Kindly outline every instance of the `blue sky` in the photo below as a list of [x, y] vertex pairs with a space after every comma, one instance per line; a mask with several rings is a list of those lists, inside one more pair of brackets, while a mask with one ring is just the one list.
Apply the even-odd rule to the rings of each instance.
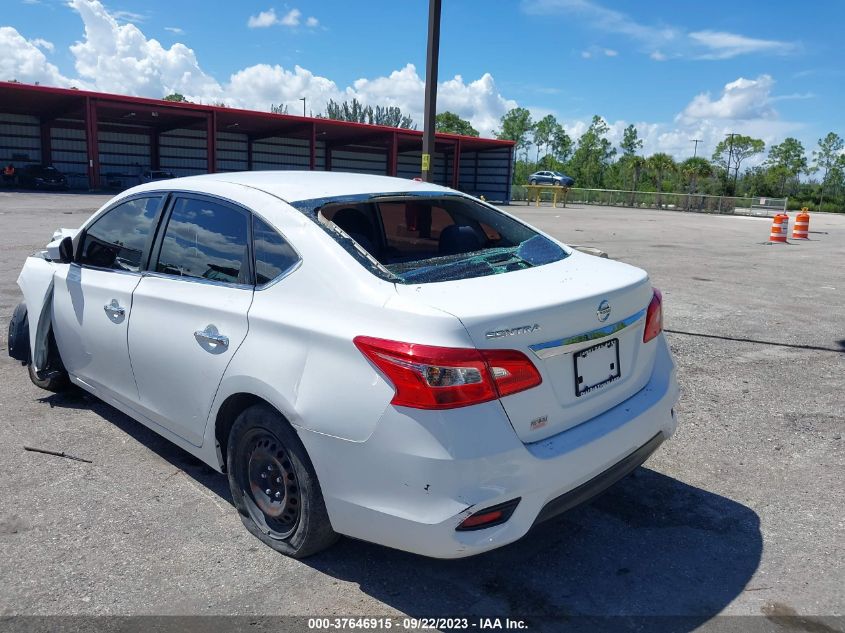
[[[725, 133], [733, 131], [761, 137], [771, 144], [791, 134], [810, 146], [830, 130], [844, 135], [845, 68], [842, 35], [845, 1], [821, 0], [811, 3], [710, 1], [706, 4], [664, 0], [527, 0], [508, 2], [443, 0], [439, 108], [458, 112], [484, 133], [491, 134], [504, 111], [516, 105], [527, 107], [538, 117], [551, 112], [577, 137], [595, 113], [608, 120], [615, 140], [629, 122], [637, 125], [649, 151], [665, 150], [681, 158], [692, 152], [691, 138], [702, 138], [707, 155]], [[398, 105], [421, 121], [427, 11], [427, 0], [357, 3], [334, 1], [274, 3], [270, 1], [128, 0], [4, 0], [0, 23], [0, 78], [159, 97], [175, 89], [193, 100], [262, 109], [281, 102], [297, 113], [304, 95], [312, 112], [320, 112], [327, 100], [356, 97], [367, 102]]]

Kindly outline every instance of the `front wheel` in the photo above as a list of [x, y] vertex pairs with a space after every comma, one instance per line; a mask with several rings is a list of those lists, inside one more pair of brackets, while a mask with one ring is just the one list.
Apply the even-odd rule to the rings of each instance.
[[40, 379], [31, 362], [27, 366], [30, 379], [33, 384], [38, 387], [45, 390], [57, 393], [66, 390], [70, 383], [67, 373], [63, 370], [53, 370], [49, 368], [45, 369], [42, 373], [45, 377]]
[[230, 432], [227, 453], [228, 478], [234, 503], [246, 528], [255, 536], [270, 547], [293, 558], [303, 558], [330, 547], [339, 536], [332, 530], [317, 477], [312, 464], [296, 432], [278, 412], [268, 405], [258, 404], [245, 409], [237, 418]]

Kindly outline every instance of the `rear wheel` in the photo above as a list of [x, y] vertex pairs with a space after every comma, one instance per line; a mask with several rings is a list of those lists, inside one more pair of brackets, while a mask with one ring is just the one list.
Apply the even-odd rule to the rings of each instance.
[[535, 179], [531, 179], [530, 182], [531, 185], [535, 185], [537, 184], [537, 180]]
[[246, 528], [264, 543], [282, 553], [295, 558], [304, 558], [331, 546], [339, 536], [332, 530], [317, 477], [309, 458], [295, 431], [280, 414], [268, 405], [260, 404], [245, 409], [237, 418], [230, 432], [227, 453], [228, 476], [234, 503]]

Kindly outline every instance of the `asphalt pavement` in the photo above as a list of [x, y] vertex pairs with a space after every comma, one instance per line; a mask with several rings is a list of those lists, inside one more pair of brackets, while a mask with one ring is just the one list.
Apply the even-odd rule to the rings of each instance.
[[[233, 509], [225, 478], [116, 410], [77, 390], [57, 396], [37, 389], [6, 352], [5, 329], [20, 295], [15, 280], [27, 254], [45, 245], [56, 227], [78, 227], [108, 196], [0, 192], [0, 212], [0, 364], [0, 615], [145, 615], [408, 615], [420, 617], [467, 614], [528, 617], [537, 630], [558, 630], [551, 622], [582, 615], [684, 615], [683, 631], [730, 620], [715, 615], [759, 616], [746, 622], [811, 631], [839, 630], [845, 599], [845, 216], [812, 214], [809, 242], [768, 246], [768, 219], [584, 206], [566, 208], [511, 206], [506, 209], [565, 241], [600, 248], [614, 258], [645, 268], [663, 293], [665, 326], [678, 366], [682, 390], [679, 431], [642, 468], [595, 501], [538, 527], [517, 544], [474, 558], [452, 561], [432, 560], [348, 539], [312, 558], [297, 562], [275, 553], [247, 533]], [[24, 451], [23, 444], [62, 451], [91, 460], [90, 464]]]

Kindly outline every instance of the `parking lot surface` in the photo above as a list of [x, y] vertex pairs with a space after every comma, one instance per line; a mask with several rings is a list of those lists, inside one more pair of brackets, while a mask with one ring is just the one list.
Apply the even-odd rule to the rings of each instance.
[[[813, 631], [834, 630], [818, 618], [845, 614], [845, 225], [845, 216], [812, 214], [809, 242], [767, 246], [768, 219], [597, 207], [507, 207], [510, 212], [567, 242], [599, 247], [617, 259], [645, 268], [663, 293], [665, 326], [678, 366], [682, 391], [678, 433], [635, 473], [595, 501], [541, 526], [517, 544], [474, 558], [452, 561], [427, 559], [348, 539], [305, 561], [286, 559], [247, 534], [231, 504], [226, 479], [129, 418], [79, 391], [56, 396], [32, 386], [24, 369], [7, 357], [5, 332], [20, 293], [14, 282], [26, 256], [46, 244], [55, 228], [79, 226], [108, 196], [0, 193], [0, 491], [0, 614], [110, 614], [489, 615], [493, 616], [686, 615], [691, 630], [718, 614], [756, 615], [775, 623], [784, 615], [801, 614]], [[93, 461], [89, 464], [23, 451], [25, 445], [64, 451]]]

